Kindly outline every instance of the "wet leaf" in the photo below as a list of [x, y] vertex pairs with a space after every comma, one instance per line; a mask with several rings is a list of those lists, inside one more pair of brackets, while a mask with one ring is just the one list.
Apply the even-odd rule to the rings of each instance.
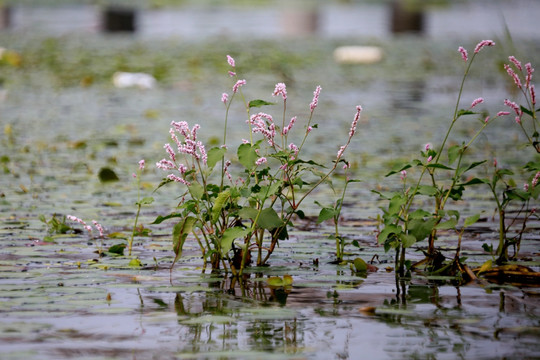
[[262, 100], [259, 99], [255, 100], [251, 100], [248, 105], [249, 107], [250, 108], [255, 107], [259, 107], [269, 105], [275, 105], [276, 103], [269, 102]]
[[119, 181], [119, 179], [115, 172], [111, 169], [107, 167], [106, 167], [99, 169], [98, 178], [99, 178], [101, 182], [112, 182]]

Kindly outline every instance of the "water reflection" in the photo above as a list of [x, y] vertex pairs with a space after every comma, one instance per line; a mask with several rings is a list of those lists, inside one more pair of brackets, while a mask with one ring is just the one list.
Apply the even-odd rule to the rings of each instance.
[[[218, 286], [210, 285], [215, 291], [203, 293], [177, 293], [174, 297], [174, 311], [177, 315], [178, 333], [185, 345], [179, 351], [197, 354], [201, 357], [216, 357], [224, 351], [247, 350], [257, 353], [279, 353], [286, 357], [296, 354], [316, 358], [350, 358], [361, 352], [379, 358], [399, 356], [403, 358], [437, 358], [444, 353], [448, 356], [469, 357], [497, 353], [510, 355], [514, 351], [508, 342], [520, 337], [520, 343], [531, 343], [539, 333], [534, 321], [539, 309], [532, 309], [527, 301], [519, 300], [520, 290], [495, 290], [491, 295], [478, 286], [454, 287], [427, 283], [396, 282], [393, 294], [375, 294], [362, 291], [362, 285], [357, 291], [333, 290], [323, 287], [293, 288], [290, 292], [270, 288], [255, 276], [241, 285], [225, 278]], [[359, 308], [366, 304], [374, 307], [374, 312], [359, 312]], [[540, 349], [534, 346], [526, 350], [531, 354]], [[234, 358], [234, 352], [224, 358]], [[285, 299], [279, 300], [280, 293]]]

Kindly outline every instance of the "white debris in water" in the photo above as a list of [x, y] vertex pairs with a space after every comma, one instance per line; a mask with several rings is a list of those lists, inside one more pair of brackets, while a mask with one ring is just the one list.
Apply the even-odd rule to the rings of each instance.
[[144, 73], [117, 72], [113, 74], [113, 79], [112, 79], [114, 86], [118, 88], [122, 88], [137, 87], [141, 89], [152, 89], [156, 84], [156, 79], [151, 75]]
[[356, 64], [370, 64], [378, 62], [382, 60], [383, 54], [381, 47], [369, 46], [343, 46], [335, 49], [334, 52], [334, 57], [335, 61], [339, 63]]

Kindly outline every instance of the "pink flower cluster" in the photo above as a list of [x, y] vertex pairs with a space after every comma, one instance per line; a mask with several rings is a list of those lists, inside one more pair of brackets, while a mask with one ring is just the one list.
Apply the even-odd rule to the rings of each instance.
[[252, 125], [253, 133], [261, 133], [267, 140], [270, 146], [274, 146], [274, 140], [276, 132], [275, 129], [275, 125], [273, 119], [271, 115], [265, 113], [259, 112], [259, 113], [252, 115], [247, 122]]
[[[530, 63], [528, 63], [523, 67], [522, 63], [514, 56], [510, 56], [509, 60], [516, 70], [514, 70], [510, 64], [504, 64], [504, 68], [509, 76], [511, 77], [515, 84], [525, 95], [530, 97], [530, 102], [533, 107], [536, 105], [536, 94], [534, 85], [531, 83], [533, 75], [534, 69]], [[503, 103], [512, 109], [516, 114], [515, 121], [520, 124], [524, 112], [521, 109], [516, 103], [506, 99]], [[525, 85], [524, 86], [520, 73], [523, 77]], [[525, 73], [523, 73], [523, 68], [525, 68]]]
[[[491, 40], [483, 40], [477, 44], [474, 50], [474, 54], [477, 54], [483, 48], [487, 46], [494, 46], [495, 42]], [[460, 46], [458, 49], [461, 55], [463, 60], [466, 62], [468, 61], [468, 53], [466, 49]]]
[[288, 125], [283, 129], [282, 134], [285, 135], [291, 130], [294, 125], [296, 121], [297, 117], [296, 116], [292, 118], [291, 119]]
[[[65, 216], [70, 220], [71, 220], [80, 224], [84, 227], [86, 231], [90, 234], [92, 233], [92, 227], [86, 223], [86, 222], [76, 216], [70, 215]], [[102, 225], [95, 220], [92, 220], [92, 222], [95, 227], [98, 231], [100, 235], [100, 237], [104, 237], [104, 229]]]
[[281, 95], [284, 101], [285, 100], [287, 99], [287, 96], [286, 85], [283, 83], [277, 83], [275, 87], [275, 89], [272, 95], [275, 96]]
[[[194, 161], [200, 161], [205, 165], [207, 162], [207, 154], [204, 146], [201, 141], [197, 141], [197, 132], [201, 127], [196, 123], [191, 130], [188, 124], [186, 121], [176, 122], [172, 121], [170, 130], [169, 131], [171, 138], [176, 146], [177, 153], [175, 151], [169, 143], [165, 144], [164, 147], [170, 159], [163, 159], [156, 163], [156, 167], [166, 171], [177, 170], [180, 176], [176, 174], [172, 173], [167, 176], [167, 178], [176, 182], [179, 182], [189, 186], [190, 184], [185, 178], [185, 174], [188, 170], [186, 165], [182, 164], [177, 164], [177, 154], [189, 155]], [[177, 133], [183, 137], [183, 141], [179, 140]]]
[[314, 96], [312, 101], [310, 104], [310, 109], [312, 113], [317, 106], [318, 104], [319, 95], [320, 97], [321, 87], [319, 86], [317, 86], [314, 92]]

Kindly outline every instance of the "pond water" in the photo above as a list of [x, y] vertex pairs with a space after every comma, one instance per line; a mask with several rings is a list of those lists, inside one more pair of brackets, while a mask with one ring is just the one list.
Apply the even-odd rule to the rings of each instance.
[[[231, 24], [238, 12], [226, 7], [153, 10], [142, 17], [142, 27], [136, 35], [105, 36], [95, 30], [95, 7], [85, 9], [15, 8], [13, 30], [0, 33], [0, 45], [21, 55], [20, 65], [1, 63], [2, 97], [0, 104], [1, 143], [0, 212], [0, 359], [149, 359], [354, 359], [360, 356], [378, 359], [426, 358], [433, 359], [540, 358], [539, 285], [496, 284], [483, 281], [455, 287], [445, 278], [413, 274], [411, 279], [395, 282], [393, 256], [376, 243], [377, 218], [382, 204], [370, 190], [396, 189], [400, 179], [383, 177], [397, 161], [413, 158], [426, 142], [440, 142], [451, 118], [464, 67], [456, 47], [472, 48], [483, 37], [493, 38], [498, 46], [483, 50], [474, 66], [463, 95], [464, 107], [480, 95], [486, 99], [482, 109], [492, 114], [505, 109], [501, 102], [506, 98], [518, 99], [500, 68], [510, 54], [534, 65], [540, 54], [540, 40], [529, 20], [539, 18], [537, 1], [511, 1], [521, 14], [517, 20], [505, 5], [484, 8], [486, 1], [460, 3], [430, 10], [426, 36], [391, 36], [383, 19], [388, 7], [365, 3], [321, 6], [320, 37], [283, 38], [276, 21], [280, 8], [247, 9], [249, 19], [240, 36]], [[347, 259], [370, 259], [379, 270], [360, 277], [348, 265], [334, 265], [335, 244], [326, 237], [333, 231], [330, 224], [316, 225], [317, 205], [308, 204], [306, 221], [296, 220], [290, 239], [281, 242], [268, 267], [251, 267], [242, 285], [225, 274], [212, 274], [203, 266], [195, 241], [187, 241], [183, 256], [170, 273], [173, 258], [170, 223], [150, 225], [157, 215], [168, 214], [175, 205], [180, 188], [167, 187], [152, 193], [163, 175], [151, 165], [162, 158], [171, 120], [201, 124], [201, 135], [207, 143], [220, 136], [224, 113], [219, 97], [231, 87], [224, 55], [232, 54], [248, 83], [244, 88], [249, 97], [270, 100], [276, 82], [286, 81], [289, 94], [287, 113], [305, 119], [316, 84], [324, 88], [316, 114], [319, 128], [307, 150], [313, 158], [330, 160], [346, 137], [356, 104], [364, 106], [364, 115], [350, 150], [354, 176], [363, 182], [351, 186], [344, 207], [341, 233], [359, 242], [360, 248], [347, 246]], [[491, 259], [481, 244], [497, 242], [495, 206], [485, 190], [476, 189], [455, 206], [466, 216], [483, 210], [482, 221], [464, 235], [463, 255], [471, 268]], [[491, 125], [471, 153], [471, 159], [497, 159], [501, 166], [523, 164], [522, 136], [510, 118]], [[96, 249], [125, 242], [133, 226], [137, 188], [131, 176], [142, 157], [148, 164], [142, 176], [143, 193], [156, 199], [152, 205], [144, 207], [139, 222], [152, 232], [135, 238], [134, 255], [142, 261], [143, 267], [129, 267], [129, 257], [98, 256]], [[49, 222], [55, 215], [59, 219], [68, 214], [100, 221], [112, 235], [102, 243], [82, 233], [56, 234], [39, 219], [41, 215]], [[372, 65], [339, 65], [331, 57], [337, 45], [366, 44], [381, 46], [385, 59]], [[159, 79], [156, 89], [115, 89], [110, 80], [115, 71], [147, 72]], [[520, 250], [520, 263], [539, 270], [540, 221], [531, 221]], [[240, 140], [245, 134], [244, 109], [232, 108], [230, 137]], [[450, 257], [456, 248], [457, 236], [444, 232], [436, 244]], [[500, 21], [493, 21], [489, 31], [481, 24], [502, 11], [513, 35], [506, 38]], [[267, 277], [292, 275], [292, 287], [269, 288]], [[452, 137], [456, 144], [471, 136], [471, 123], [460, 123]], [[121, 180], [101, 184], [97, 175], [102, 167], [112, 168]], [[351, 7], [369, 19], [353, 29], [363, 36], [351, 36]], [[312, 198], [328, 205], [335, 200], [332, 190], [322, 188]], [[188, 24], [196, 14], [208, 25], [197, 33]], [[165, 32], [168, 17], [185, 19], [171, 34]], [[422, 253], [412, 248], [407, 257], [419, 261]], [[451, 24], [450, 19], [460, 17], [465, 20], [463, 27]], [[459, 28], [467, 35], [448, 36]], [[54, 16], [71, 19], [64, 26]], [[256, 24], [262, 22], [270, 24], [264, 30]]]

